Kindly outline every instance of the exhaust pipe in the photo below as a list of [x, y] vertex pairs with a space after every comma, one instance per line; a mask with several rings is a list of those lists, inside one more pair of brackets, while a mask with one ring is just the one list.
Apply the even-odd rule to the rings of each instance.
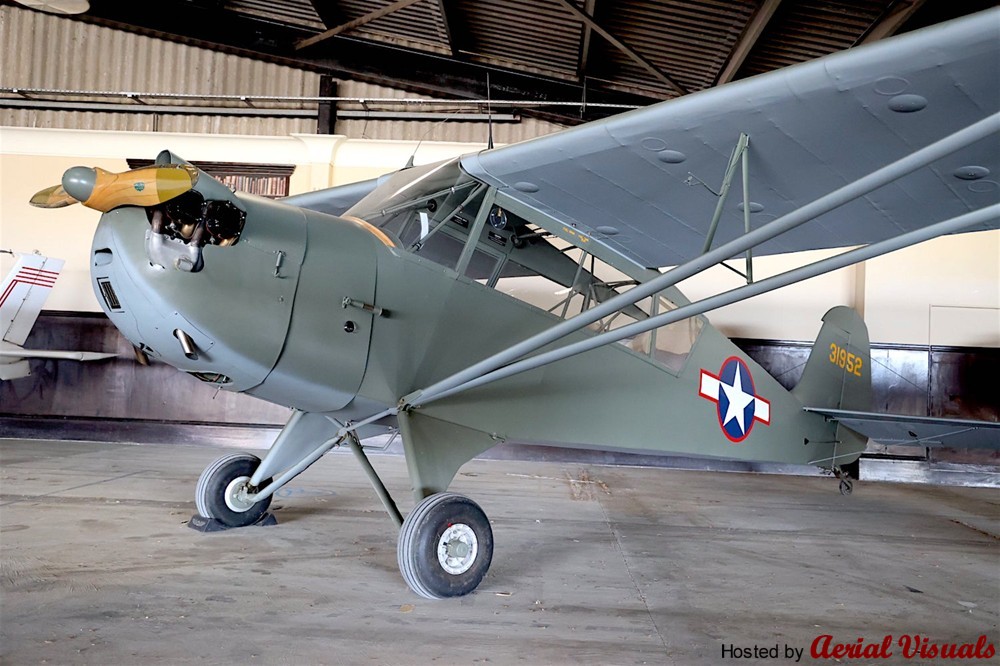
[[189, 360], [198, 360], [198, 355], [195, 343], [187, 333], [178, 328], [173, 331], [174, 337], [178, 339], [184, 354]]

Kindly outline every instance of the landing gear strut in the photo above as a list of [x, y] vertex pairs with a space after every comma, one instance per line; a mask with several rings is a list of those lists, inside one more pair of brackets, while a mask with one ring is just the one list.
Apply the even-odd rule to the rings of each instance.
[[856, 461], [834, 468], [834, 473], [837, 478], [840, 479], [839, 490], [842, 495], [847, 496], [851, 495], [853, 491], [853, 480], [859, 478], [859, 461]]
[[[493, 552], [493, 535], [489, 521], [482, 509], [469, 498], [444, 491], [461, 465], [496, 442], [492, 436], [473, 432], [473, 444], [464, 446], [460, 438], [468, 434], [462, 429], [448, 445], [415, 450], [404, 430], [404, 443], [414, 491], [420, 500], [404, 521], [392, 497], [368, 459], [357, 435], [358, 428], [386, 416], [388, 412], [376, 415], [360, 423], [344, 425], [322, 414], [295, 412], [263, 460], [246, 453], [226, 455], [208, 466], [199, 479], [196, 492], [196, 504], [201, 517], [195, 516], [190, 524], [201, 532], [266, 523], [270, 519], [267, 511], [274, 493], [332, 448], [346, 442], [354, 453], [392, 520], [400, 529], [397, 553], [399, 567], [406, 584], [417, 594], [428, 599], [441, 599], [469, 594], [481, 583], [491, 564]], [[434, 429], [436, 421], [422, 425]]]

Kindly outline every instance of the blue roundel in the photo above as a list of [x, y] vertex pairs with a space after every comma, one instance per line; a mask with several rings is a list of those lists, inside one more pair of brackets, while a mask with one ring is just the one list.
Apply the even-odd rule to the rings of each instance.
[[729, 439], [735, 441], [743, 441], [749, 434], [755, 420], [755, 393], [753, 380], [748, 368], [740, 359], [733, 357], [724, 364], [720, 373], [720, 381], [717, 407], [720, 424]]

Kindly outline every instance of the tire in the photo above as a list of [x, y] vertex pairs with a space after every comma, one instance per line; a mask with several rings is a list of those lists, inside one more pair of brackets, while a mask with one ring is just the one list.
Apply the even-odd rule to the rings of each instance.
[[488, 571], [493, 555], [493, 535], [488, 519], [482, 509], [469, 498], [453, 493], [439, 493], [426, 498], [413, 509], [404, 522], [400, 534], [397, 551], [399, 568], [406, 583], [416, 594], [429, 599], [439, 599], [466, 595], [476, 589]]
[[[253, 524], [261, 518], [271, 503], [271, 497], [244, 507], [226, 496], [234, 490], [231, 486], [236, 480], [243, 479], [247, 483], [260, 464], [260, 459], [254, 455], [242, 453], [223, 456], [204, 469], [198, 481], [195, 495], [197, 510], [203, 517], [214, 519], [229, 527], [240, 527]], [[270, 482], [269, 478], [260, 485], [265, 486]]]

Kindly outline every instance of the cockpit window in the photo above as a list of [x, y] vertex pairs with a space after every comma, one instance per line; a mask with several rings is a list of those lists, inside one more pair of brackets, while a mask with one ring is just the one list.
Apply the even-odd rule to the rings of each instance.
[[[481, 211], [487, 191], [487, 186], [465, 174], [456, 158], [445, 162], [406, 169], [393, 175], [343, 215], [359, 218], [398, 238], [402, 247], [422, 257], [461, 272], [466, 277], [563, 318], [570, 318], [636, 286], [638, 282], [580, 247], [493, 203], [488, 211]], [[703, 326], [703, 319], [696, 317], [625, 340], [621, 343], [674, 371], [680, 371]], [[645, 299], [591, 325], [592, 332], [611, 330], [678, 307], [664, 296]], [[489, 215], [484, 219], [475, 224], [481, 213]], [[468, 238], [474, 230], [477, 238]]]
[[[563, 318], [570, 318], [636, 286], [638, 282], [582, 249], [548, 233], [530, 223], [522, 228], [520, 247], [511, 250], [496, 282], [498, 290]], [[675, 372], [681, 371], [704, 325], [702, 317], [694, 317], [620, 341], [629, 348], [648, 357]], [[594, 332], [608, 331], [675, 309], [677, 305], [662, 295], [644, 299], [588, 326]]]

